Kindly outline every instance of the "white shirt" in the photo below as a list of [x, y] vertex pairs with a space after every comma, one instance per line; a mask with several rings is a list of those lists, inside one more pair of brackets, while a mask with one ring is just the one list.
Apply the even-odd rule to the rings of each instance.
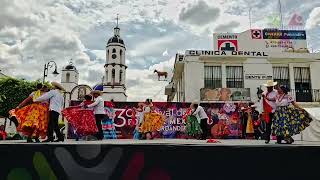
[[64, 103], [64, 98], [62, 94], [59, 90], [55, 89], [54, 90], [50, 90], [50, 91], [44, 94], [35, 100], [35, 102], [41, 102], [49, 100], [50, 104], [49, 105], [49, 109], [50, 111], [54, 111], [60, 113], [61, 113]]
[[201, 119], [206, 119], [207, 118], [208, 120], [208, 117], [206, 113], [203, 108], [204, 107], [198, 106], [196, 110], [194, 111], [192, 115], [195, 115], [197, 117], [199, 124]]
[[98, 96], [92, 104], [88, 105], [89, 108], [93, 108], [94, 114], [106, 114], [104, 107], [104, 102], [101, 96]]
[[271, 106], [273, 110], [272, 109], [272, 113], [274, 113], [277, 107], [276, 102], [277, 101], [269, 101], [268, 99], [272, 99], [276, 100], [276, 98], [278, 94], [279, 93], [275, 90], [271, 91], [273, 92], [268, 93], [268, 91], [264, 91], [263, 94], [264, 95], [265, 95], [267, 99], [266, 99], [267, 103]]
[[279, 108], [279, 106], [283, 107], [284, 106], [289, 106], [293, 101], [294, 103], [294, 100], [292, 96], [288, 95], [283, 95], [285, 96], [279, 95], [278, 95], [276, 100], [276, 104]]

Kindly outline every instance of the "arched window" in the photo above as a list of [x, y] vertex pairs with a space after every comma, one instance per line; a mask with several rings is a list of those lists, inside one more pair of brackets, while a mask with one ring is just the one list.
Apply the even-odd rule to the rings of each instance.
[[106, 77], [105, 82], [108, 82], [108, 70], [106, 70], [106, 72], [105, 79]]
[[119, 80], [120, 86], [122, 84], [122, 80], [123, 72], [124, 71], [120, 70], [120, 75]]
[[120, 63], [123, 63], [123, 59], [122, 61], [123, 57], [122, 56], [123, 52], [124, 51], [120, 50]]
[[112, 83], [116, 82], [115, 81], [115, 69], [112, 69]]
[[66, 73], [66, 83], [69, 83], [70, 81], [70, 73]]
[[116, 49], [114, 48], [113, 47], [112, 53], [116, 53]]
[[107, 54], [106, 57], [107, 55], [107, 60], [109, 60], [109, 54], [110, 56], [109, 51], [110, 50], [107, 50]]

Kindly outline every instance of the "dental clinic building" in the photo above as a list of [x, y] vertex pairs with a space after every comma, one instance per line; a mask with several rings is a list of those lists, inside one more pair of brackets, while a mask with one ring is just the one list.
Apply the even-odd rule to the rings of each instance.
[[290, 94], [294, 96], [298, 102], [319, 102], [320, 98], [320, 54], [311, 53], [307, 50], [306, 31], [294, 30], [262, 29], [254, 29], [239, 33], [230, 33], [214, 34], [213, 38], [214, 50], [186, 50], [184, 54], [177, 54], [174, 66], [174, 74], [170, 83], [166, 88], [167, 101], [188, 102], [196, 100], [203, 102], [230, 101], [250, 101], [255, 102], [258, 100], [260, 89], [264, 90], [263, 84], [268, 80], [273, 80], [277, 82], [281, 85], [285, 85], [291, 89]]

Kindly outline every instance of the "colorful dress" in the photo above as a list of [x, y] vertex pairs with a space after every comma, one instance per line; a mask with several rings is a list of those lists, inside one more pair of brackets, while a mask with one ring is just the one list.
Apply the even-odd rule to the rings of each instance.
[[158, 113], [152, 112], [151, 111], [151, 107], [147, 106], [143, 108], [145, 109], [144, 110], [143, 121], [140, 127], [140, 132], [142, 133], [146, 133], [158, 131], [161, 129], [165, 122], [165, 120], [164, 116]]
[[113, 118], [115, 114], [113, 107], [114, 107], [112, 103], [105, 104], [106, 106], [106, 116], [102, 121], [102, 127], [105, 140], [106, 139], [117, 139], [116, 128], [115, 130], [114, 122], [114, 118]]
[[[47, 102], [43, 103], [33, 103], [22, 108], [17, 110], [14, 110], [14, 109], [9, 112], [10, 116], [15, 116], [18, 122], [18, 124], [17, 131], [22, 133], [23, 135], [28, 136], [38, 137], [45, 138], [47, 134], [48, 120], [48, 114], [49, 106]], [[34, 100], [41, 96], [41, 90], [40, 92], [39, 90], [34, 92], [30, 95], [33, 99]]]
[[278, 95], [276, 100], [277, 108], [274, 115], [273, 122], [273, 128], [272, 126], [273, 133], [277, 136], [285, 137], [289, 137], [298, 134], [302, 131], [307, 127], [308, 127], [312, 119], [309, 115], [305, 110], [294, 107], [291, 107], [290, 104], [294, 101], [292, 97], [288, 95]]
[[98, 130], [96, 124], [94, 115], [92, 110], [90, 109], [84, 109], [80, 107], [71, 107], [64, 109], [62, 112], [63, 116], [65, 116], [68, 121], [75, 130], [77, 134], [77, 135], [81, 136], [94, 135]]
[[194, 136], [201, 135], [202, 134], [202, 130], [198, 121], [196, 117], [197, 116], [191, 115], [187, 117], [186, 133], [186, 134], [190, 136]]

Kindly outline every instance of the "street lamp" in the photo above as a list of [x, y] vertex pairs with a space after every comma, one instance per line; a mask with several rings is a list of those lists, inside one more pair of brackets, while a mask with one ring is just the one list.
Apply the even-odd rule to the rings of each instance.
[[59, 76], [59, 73], [57, 71], [57, 66], [56, 62], [52, 61], [50, 61], [44, 65], [44, 72], [43, 79], [43, 83], [45, 83], [45, 79], [48, 75], [48, 71], [50, 67], [51, 69], [54, 65], [55, 69], [52, 74], [53, 74], [55, 78], [58, 74]]

